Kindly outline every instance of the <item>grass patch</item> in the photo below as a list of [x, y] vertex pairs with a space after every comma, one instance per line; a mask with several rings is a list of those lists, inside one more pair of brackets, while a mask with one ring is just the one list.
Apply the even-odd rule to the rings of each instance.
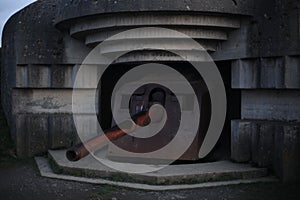
[[125, 190], [122, 188], [117, 186], [107, 185], [103, 185], [101, 191], [96, 193], [92, 193], [89, 198], [91, 200], [98, 200], [107, 199], [111, 199], [112, 194], [113, 195], [116, 195], [116, 193], [122, 191], [120, 190]]

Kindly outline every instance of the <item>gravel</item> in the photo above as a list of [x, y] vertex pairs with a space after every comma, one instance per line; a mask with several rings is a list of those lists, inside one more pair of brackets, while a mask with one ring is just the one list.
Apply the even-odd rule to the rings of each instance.
[[231, 200], [249, 199], [250, 200], [258, 199], [265, 200], [277, 200], [282, 199], [286, 200], [293, 199], [300, 199], [300, 184], [285, 184], [279, 183], [253, 184], [210, 188], [191, 190], [171, 191], [159, 192], [135, 190], [108, 186], [87, 184], [44, 178], [40, 176], [34, 162], [31, 158], [30, 160], [13, 160], [0, 163], [0, 200], [30, 200], [34, 199], [53, 200], [84, 200], [88, 199], [93, 200], [151, 200], [155, 199], [160, 200], [181, 200], [185, 199], [192, 200], [208, 200], [212, 199]]

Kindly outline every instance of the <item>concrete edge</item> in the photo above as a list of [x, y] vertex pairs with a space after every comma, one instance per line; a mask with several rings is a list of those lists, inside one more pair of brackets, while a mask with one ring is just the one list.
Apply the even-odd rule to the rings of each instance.
[[[262, 177], [266, 177], [268, 174], [268, 170], [265, 168], [255, 168], [251, 167], [246, 169], [237, 169], [237, 171], [226, 170], [222, 170], [222, 172], [214, 171], [206, 172], [202, 174], [197, 172], [190, 174], [160, 174], [156, 173], [144, 174], [130, 174], [113, 170], [109, 168], [105, 170], [105, 169], [86, 168], [83, 166], [79, 167], [79, 166], [76, 167], [69, 163], [63, 162], [54, 155], [56, 151], [49, 151], [48, 158], [52, 169], [54, 167], [58, 169], [60, 174], [82, 177], [108, 179], [113, 181], [117, 181], [121, 182], [126, 181], [132, 183], [137, 183], [155, 185], [172, 185], [195, 184], [209, 182], [219, 182], [221, 181], [253, 179]], [[122, 177], [121, 181], [119, 178], [113, 179], [116, 177]], [[205, 163], [208, 164], [214, 164], [212, 163]], [[63, 155], [65, 158], [65, 153]], [[55, 174], [57, 172], [54, 170]]]
[[101, 184], [122, 187], [136, 189], [140, 190], [161, 191], [174, 190], [193, 189], [204, 188], [224, 186], [233, 185], [243, 184], [260, 183], [265, 183], [276, 182], [279, 180], [274, 177], [267, 177], [254, 179], [242, 180], [227, 181], [213, 182], [194, 184], [169, 185], [155, 185], [143, 184], [123, 182], [112, 181], [99, 178], [90, 178], [71, 176], [70, 175], [56, 174], [52, 171], [47, 158], [43, 157], [34, 157], [39, 170], [42, 177], [45, 177], [55, 179], [59, 179], [63, 180], [80, 182], [84, 183], [97, 184]]

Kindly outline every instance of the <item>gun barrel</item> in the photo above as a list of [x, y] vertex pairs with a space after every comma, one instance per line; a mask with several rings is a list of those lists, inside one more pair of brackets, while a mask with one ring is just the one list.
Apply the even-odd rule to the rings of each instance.
[[105, 133], [103, 134], [95, 137], [83, 143], [78, 144], [74, 146], [67, 150], [66, 155], [67, 159], [74, 162], [79, 160], [89, 155], [91, 153], [89, 152], [94, 152], [101, 149], [107, 145], [108, 145], [109, 141], [113, 141], [118, 139], [127, 134], [128, 133], [133, 132], [139, 127], [143, 127], [149, 125], [152, 119], [155, 122], [159, 121], [162, 119], [163, 113], [161, 109], [152, 109], [154, 110], [146, 111], [148, 112], [143, 111], [137, 114], [132, 117], [133, 120], [127, 120], [122, 123], [122, 125], [123, 129], [121, 129], [117, 126], [114, 127], [103, 132]]

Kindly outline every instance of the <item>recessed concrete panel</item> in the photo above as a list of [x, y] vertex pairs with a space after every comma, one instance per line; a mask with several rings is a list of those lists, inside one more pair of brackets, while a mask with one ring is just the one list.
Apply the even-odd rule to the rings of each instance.
[[260, 167], [267, 167], [273, 170], [276, 174], [279, 177], [284, 181], [292, 181], [299, 180], [300, 176], [299, 170], [300, 164], [300, 123], [293, 123], [273, 121], [238, 120], [233, 120], [232, 125], [232, 159], [238, 162], [251, 162]]
[[287, 121], [300, 121], [300, 91], [296, 90], [243, 90], [242, 93], [242, 119], [270, 120]]
[[253, 125], [252, 123], [248, 122], [243, 122], [235, 120], [231, 122], [231, 130], [232, 128], [231, 137], [231, 157], [234, 161], [239, 162], [249, 162], [251, 159], [251, 131], [250, 131]]
[[300, 58], [287, 56], [288, 57], [277, 57], [269, 58], [253, 59], [239, 60], [233, 61], [232, 66], [232, 87], [239, 89], [300, 89]]
[[79, 142], [78, 141], [76, 130], [74, 125], [73, 116], [70, 114], [61, 114], [57, 115], [49, 115], [48, 123], [49, 139], [49, 147], [52, 149], [57, 149], [69, 147], [74, 144]]
[[51, 90], [29, 89], [15, 89], [13, 93], [13, 111], [15, 114], [26, 113], [34, 113], [38, 114], [47, 113], [72, 113], [72, 90]]

